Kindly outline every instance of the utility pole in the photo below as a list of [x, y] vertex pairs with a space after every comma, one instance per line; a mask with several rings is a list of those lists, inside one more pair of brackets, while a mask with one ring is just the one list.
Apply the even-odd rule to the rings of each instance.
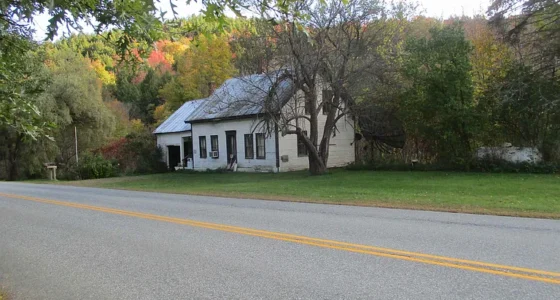
[[77, 165], [79, 163], [78, 156], [78, 149], [77, 134], [77, 129], [75, 125], [75, 147], [76, 161]]

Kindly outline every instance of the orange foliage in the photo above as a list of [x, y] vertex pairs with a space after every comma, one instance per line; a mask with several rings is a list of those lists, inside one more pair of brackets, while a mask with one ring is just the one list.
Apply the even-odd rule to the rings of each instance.
[[166, 59], [165, 55], [162, 51], [158, 50], [153, 50], [147, 60], [148, 65], [154, 69], [159, 71], [162, 74], [169, 72], [172, 72], [172, 66], [170, 62]]

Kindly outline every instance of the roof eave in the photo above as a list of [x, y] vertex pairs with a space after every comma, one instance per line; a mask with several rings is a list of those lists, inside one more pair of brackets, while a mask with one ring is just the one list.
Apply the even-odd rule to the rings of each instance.
[[163, 134], [178, 133], [186, 132], [190, 132], [193, 130], [183, 130], [181, 131], [177, 131], [161, 132], [155, 132], [154, 130], [153, 134], [157, 135], [159, 134]]
[[238, 116], [222, 117], [218, 117], [206, 119], [200, 119], [196, 120], [184, 121], [187, 123], [192, 123], [190, 124], [196, 123], [215, 122], [224, 121], [253, 118], [254, 117], [263, 115], [263, 113], [257, 113], [255, 114], [250, 114]]

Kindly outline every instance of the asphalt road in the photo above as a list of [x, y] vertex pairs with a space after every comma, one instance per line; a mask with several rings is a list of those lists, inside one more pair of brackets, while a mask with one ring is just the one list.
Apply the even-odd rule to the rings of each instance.
[[[560, 229], [560, 221], [386, 209], [221, 198], [16, 183], [0, 183], [0, 286], [14, 299], [336, 299], [560, 299]], [[554, 273], [535, 274], [526, 270], [518, 278], [486, 264], [463, 268], [455, 259], [498, 264]], [[425, 258], [423, 254], [450, 257], [447, 262]], [[359, 244], [390, 248], [385, 252], [363, 248]], [[391, 249], [409, 251], [413, 254], [395, 255]], [[278, 236], [270, 231], [291, 234]], [[39, 202], [47, 199], [64, 202]], [[537, 279], [548, 278], [552, 283]]]

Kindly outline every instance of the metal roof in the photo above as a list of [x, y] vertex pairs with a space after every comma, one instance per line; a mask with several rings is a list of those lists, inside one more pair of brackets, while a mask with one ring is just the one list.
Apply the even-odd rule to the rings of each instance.
[[229, 79], [223, 84], [194, 111], [186, 120], [191, 122], [216, 119], [248, 116], [266, 112], [266, 108], [278, 110], [292, 97], [295, 91], [295, 86], [291, 80], [281, 77], [287, 70], [279, 70], [265, 74], [257, 74], [241, 77]]
[[195, 110], [201, 106], [201, 104], [207, 99], [200, 99], [186, 102], [160, 125], [156, 129], [153, 133], [156, 134], [169, 133], [189, 131], [191, 130], [191, 126], [189, 123], [185, 123], [185, 121]]

